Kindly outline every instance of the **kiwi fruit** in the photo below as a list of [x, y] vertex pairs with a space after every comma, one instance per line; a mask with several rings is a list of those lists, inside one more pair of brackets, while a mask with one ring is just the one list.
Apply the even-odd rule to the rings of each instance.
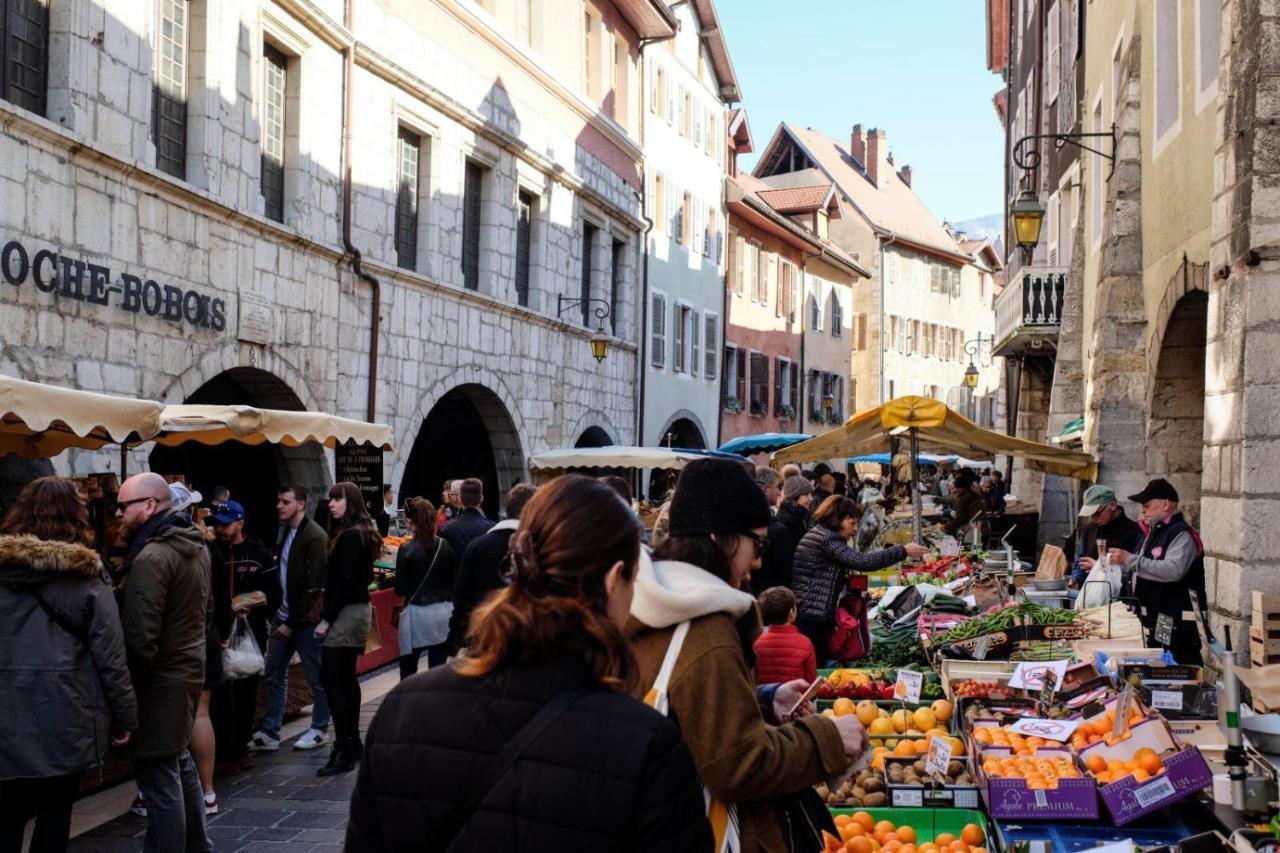
[[923, 775], [926, 771], [926, 764], [924, 760], [917, 760], [911, 764], [911, 768], [915, 773], [917, 775]]
[[862, 805], [869, 808], [882, 807], [887, 804], [887, 795], [881, 792], [869, 793], [864, 799]]
[[862, 787], [863, 787], [866, 792], [872, 793], [884, 790], [884, 784], [882, 780], [873, 777], [866, 780]]
[[953, 778], [956, 777], [964, 771], [964, 767], [963, 763], [957, 760], [951, 760], [948, 764], [946, 772], [948, 776]]

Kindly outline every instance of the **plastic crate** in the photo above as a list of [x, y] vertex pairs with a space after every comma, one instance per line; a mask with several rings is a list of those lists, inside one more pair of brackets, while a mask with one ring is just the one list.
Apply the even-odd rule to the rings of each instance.
[[889, 820], [896, 826], [910, 826], [916, 830], [918, 843], [932, 841], [938, 834], [947, 833], [959, 837], [965, 825], [972, 823], [982, 828], [987, 840], [984, 846], [992, 850], [991, 832], [985, 815], [980, 810], [944, 808], [899, 808], [887, 807], [862, 809], [847, 807], [834, 807], [829, 810], [834, 815], [846, 814], [851, 815], [859, 811], [867, 811], [875, 821]]

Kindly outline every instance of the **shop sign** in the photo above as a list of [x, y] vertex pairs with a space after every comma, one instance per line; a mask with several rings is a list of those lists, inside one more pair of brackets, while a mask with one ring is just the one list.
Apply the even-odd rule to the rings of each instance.
[[359, 487], [366, 504], [372, 515], [382, 506], [383, 462], [383, 451], [378, 447], [350, 442], [339, 444], [335, 447], [335, 473], [337, 482], [349, 481]]
[[20, 288], [30, 280], [40, 292], [62, 299], [70, 299], [98, 306], [109, 306], [134, 314], [141, 313], [168, 321], [219, 332], [226, 329], [226, 307], [223, 299], [170, 284], [161, 284], [126, 271], [114, 275], [110, 268], [45, 248], [34, 250], [16, 240], [9, 240], [0, 249], [0, 275], [7, 284]]

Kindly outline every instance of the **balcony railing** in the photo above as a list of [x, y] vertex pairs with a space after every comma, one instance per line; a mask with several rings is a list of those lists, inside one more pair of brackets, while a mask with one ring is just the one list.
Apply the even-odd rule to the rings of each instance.
[[1035, 349], [1047, 342], [1056, 342], [1062, 316], [1062, 308], [1068, 270], [1063, 267], [1031, 267], [1023, 269], [1008, 285], [995, 300], [995, 355], [1018, 355], [1028, 349]]

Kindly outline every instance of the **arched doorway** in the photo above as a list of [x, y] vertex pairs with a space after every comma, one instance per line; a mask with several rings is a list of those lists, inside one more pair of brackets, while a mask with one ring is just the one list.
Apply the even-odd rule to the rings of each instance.
[[484, 512], [490, 519], [496, 518], [501, 501], [507, 490], [523, 478], [523, 452], [515, 426], [503, 403], [490, 389], [478, 384], [465, 384], [450, 390], [434, 405], [421, 425], [408, 458], [400, 486], [400, 500], [420, 495], [438, 504], [444, 480], [477, 477], [484, 483]]
[[[155, 446], [149, 457], [149, 469], [163, 475], [180, 474], [194, 488], [208, 498], [216, 486], [227, 486], [233, 498], [245, 508], [247, 534], [270, 544], [274, 539], [277, 527], [275, 505], [279, 487], [293, 483], [306, 487], [311, 493], [312, 507], [328, 487], [331, 478], [323, 449], [318, 443], [295, 448], [268, 444], [252, 446], [231, 442], [211, 447], [189, 442], [175, 447]], [[190, 404], [239, 404], [271, 409], [302, 411], [305, 406], [295, 392], [281, 379], [268, 371], [250, 367], [236, 367], [222, 372], [205, 383], [183, 402]]]
[[1177, 489], [1184, 511], [1193, 525], [1198, 525], [1203, 454], [1205, 363], [1208, 293], [1193, 289], [1181, 297], [1175, 305], [1165, 329], [1153, 378], [1146, 443], [1146, 464], [1149, 477], [1164, 477]]
[[[675, 417], [660, 436], [660, 446], [687, 449], [706, 449], [706, 441], [699, 427], [689, 417]], [[648, 494], [650, 500], [656, 503], [665, 500], [674, 485], [676, 478], [673, 472], [654, 469], [650, 472]]]
[[584, 431], [574, 444], [575, 448], [590, 448], [612, 446], [614, 441], [605, 430], [598, 426], [591, 426]]

